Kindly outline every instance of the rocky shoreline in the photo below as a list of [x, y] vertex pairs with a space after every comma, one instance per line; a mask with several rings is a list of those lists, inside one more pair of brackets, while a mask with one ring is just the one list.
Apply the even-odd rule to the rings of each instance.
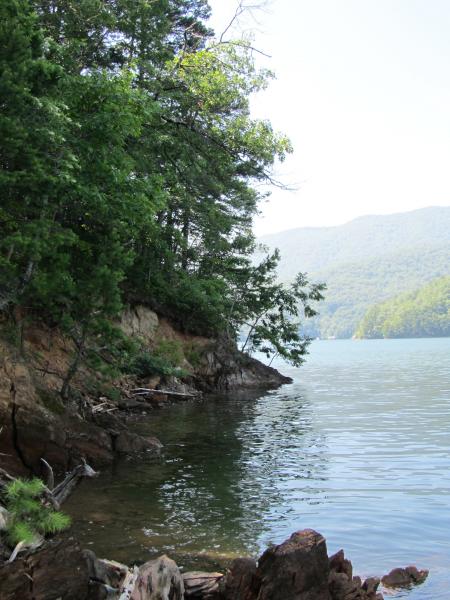
[[14, 562], [0, 565], [0, 600], [58, 600], [102, 600], [106, 598], [120, 600], [263, 600], [383, 600], [383, 594], [379, 590], [380, 582], [385, 588], [394, 590], [420, 584], [426, 579], [428, 572], [412, 566], [394, 570], [383, 578], [371, 577], [364, 580], [353, 574], [352, 562], [345, 558], [343, 549], [329, 558], [325, 538], [314, 530], [307, 529], [293, 533], [283, 544], [268, 548], [258, 560], [246, 557], [235, 559], [226, 573], [181, 572], [175, 562], [165, 555], [137, 567], [131, 567], [112, 561], [97, 558], [92, 551], [83, 550], [74, 538], [50, 540], [40, 549], [17, 558]]
[[[203, 393], [276, 388], [292, 381], [277, 371], [238, 351], [235, 346], [220, 341], [188, 335], [177, 330], [165, 319], [144, 306], [137, 306], [124, 312], [121, 327], [126, 335], [138, 339], [150, 349], [160, 342], [177, 344], [181, 351], [182, 366], [188, 374], [182, 382], [173, 377], [140, 379], [135, 377], [122, 377], [113, 381], [109, 389], [105, 391], [96, 372], [85, 367], [80, 369], [73, 381], [73, 392], [69, 401], [63, 402], [59, 393], [61, 382], [68, 368], [73, 350], [69, 341], [56, 330], [37, 322], [29, 325], [24, 332], [23, 347], [21, 352], [12, 344], [0, 337], [0, 455], [3, 468], [16, 475], [42, 475], [42, 459], [46, 460], [59, 474], [68, 471], [84, 459], [96, 469], [109, 464], [120, 456], [139, 456], [151, 453], [158, 453], [163, 444], [155, 438], [138, 435], [127, 426], [127, 415], [147, 413], [171, 400], [170, 393], [176, 393], [187, 398]], [[135, 395], [131, 391], [138, 387], [154, 390], [154, 394]]]
[[[56, 474], [66, 472], [87, 460], [95, 469], [110, 464], [119, 457], [132, 456], [140, 459], [149, 454], [158, 454], [163, 445], [157, 438], [136, 434], [129, 425], [130, 419], [145, 417], [173, 400], [188, 401], [202, 393], [244, 390], [267, 390], [292, 381], [276, 371], [216, 340], [189, 337], [175, 330], [172, 325], [145, 307], [135, 307], [124, 315], [122, 326], [126, 334], [146, 341], [150, 349], [157, 339], [176, 340], [182, 347], [200, 349], [195, 366], [187, 361], [187, 351], [183, 360], [190, 373], [186, 380], [124, 378], [115, 382], [116, 398], [93, 393], [89, 382], [95, 374], [82, 368], [74, 381], [74, 394], [69, 402], [63, 403], [58, 393], [62, 374], [67, 369], [72, 349], [60, 334], [41, 324], [28, 327], [23, 342], [25, 353], [4, 340], [0, 340], [0, 455], [2, 469], [15, 476], [36, 475], [45, 478], [45, 465], [52, 465]], [[247, 557], [236, 559], [225, 573], [181, 573], [174, 561], [165, 556], [150, 561], [139, 567], [131, 567], [96, 557], [92, 552], [82, 549], [74, 537], [52, 538], [35, 550], [23, 551], [11, 560], [9, 555], [0, 556], [0, 600], [58, 600], [99, 600], [105, 598], [124, 600], [182, 600], [186, 598], [229, 600], [382, 600], [379, 578], [360, 579], [354, 576], [351, 562], [345, 558], [343, 550], [328, 558], [325, 538], [315, 531], [303, 529], [281, 544], [270, 548], [257, 560]], [[408, 586], [422, 582], [429, 573], [409, 567], [395, 570], [381, 580], [384, 586]]]

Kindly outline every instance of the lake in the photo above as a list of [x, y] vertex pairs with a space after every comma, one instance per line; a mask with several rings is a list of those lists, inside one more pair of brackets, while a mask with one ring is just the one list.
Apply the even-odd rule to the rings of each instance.
[[394, 567], [411, 564], [430, 569], [429, 581], [416, 589], [393, 596], [419, 600], [448, 600], [450, 585], [450, 338], [439, 339], [339, 341], [315, 341], [306, 365], [299, 369], [276, 365], [295, 382], [260, 396], [235, 394], [228, 397], [210, 397], [149, 412], [138, 425], [140, 431], [157, 435], [166, 447], [161, 457], [148, 463], [121, 462], [94, 481], [84, 482], [65, 507], [79, 527], [81, 541], [100, 555], [130, 563], [144, 561], [165, 551], [184, 567], [218, 567], [238, 555], [256, 555], [270, 543], [280, 543], [295, 530], [313, 527], [326, 537], [330, 554], [342, 547], [358, 575], [382, 575]]

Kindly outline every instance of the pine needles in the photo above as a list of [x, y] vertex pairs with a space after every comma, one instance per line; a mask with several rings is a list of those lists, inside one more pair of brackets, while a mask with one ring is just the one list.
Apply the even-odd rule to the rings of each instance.
[[34, 478], [29, 481], [18, 479], [8, 484], [5, 491], [6, 507], [10, 515], [9, 523], [7, 529], [7, 537], [9, 542], [14, 545], [22, 541], [28, 544], [36, 542], [40, 536], [56, 533], [65, 529], [70, 525], [70, 517], [62, 512], [56, 511], [44, 504], [39, 497], [45, 489], [44, 483], [40, 479]]

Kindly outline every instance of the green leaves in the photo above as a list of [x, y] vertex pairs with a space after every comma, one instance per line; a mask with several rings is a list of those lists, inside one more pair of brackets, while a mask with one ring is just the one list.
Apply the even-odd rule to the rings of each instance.
[[99, 340], [108, 340], [106, 321], [116, 318], [125, 302], [136, 300], [148, 303], [174, 320], [180, 328], [208, 335], [227, 335], [233, 340], [244, 323], [255, 319], [252, 346], [259, 347], [267, 338], [277, 353], [294, 339], [292, 320], [296, 315], [296, 301], [303, 303], [305, 314], [313, 314], [309, 302], [320, 296], [301, 279], [288, 291], [274, 283], [275, 258], [270, 258], [259, 267], [251, 265], [254, 246], [252, 223], [261, 195], [254, 183], [269, 183], [272, 166], [292, 150], [288, 138], [273, 131], [270, 122], [251, 118], [249, 96], [265, 88], [273, 74], [256, 68], [250, 40], [216, 41], [204, 21], [210, 12], [206, 0], [112, 0], [104, 3], [99, 0], [15, 0], [0, 5], [0, 104], [5, 108], [0, 123], [0, 182], [3, 196], [0, 211], [0, 310], [21, 303], [61, 328], [74, 342], [74, 356], [61, 390], [64, 397], [81, 362], [101, 356]]
[[310, 340], [300, 333], [302, 320], [316, 315], [315, 304], [323, 299], [324, 284], [311, 284], [303, 273], [299, 273], [290, 285], [279, 284], [276, 280], [276, 270], [280, 255], [276, 250], [272, 255], [268, 255], [258, 266], [248, 268], [244, 279], [237, 290], [235, 318], [244, 324], [245, 339], [240, 349], [247, 352], [260, 351], [268, 358], [281, 357], [295, 366], [300, 366], [304, 360]]
[[29, 481], [26, 481], [22, 479], [17, 479], [11, 482], [6, 488], [6, 496], [9, 501], [14, 502], [21, 500], [28, 500], [37, 497], [44, 491], [45, 487], [44, 483], [39, 479], [35, 478]]
[[36, 478], [29, 480], [17, 479], [8, 484], [5, 489], [6, 507], [10, 515], [7, 530], [7, 537], [12, 546], [19, 542], [32, 543], [41, 535], [52, 534], [66, 529], [70, 524], [70, 517], [45, 505], [39, 497], [45, 489], [45, 484], [40, 480]]

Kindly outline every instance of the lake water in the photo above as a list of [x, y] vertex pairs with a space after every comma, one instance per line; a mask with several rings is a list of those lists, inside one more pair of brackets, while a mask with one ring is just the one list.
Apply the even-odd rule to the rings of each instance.
[[429, 581], [414, 590], [394, 595], [415, 600], [449, 600], [450, 590], [450, 339], [418, 339], [414, 340], [314, 341], [308, 361], [302, 369], [282, 368], [283, 372], [294, 378], [294, 383], [255, 398], [250, 395], [209, 398], [150, 412], [139, 425], [140, 430], [157, 435], [165, 445], [161, 458], [148, 464], [121, 463], [96, 480], [84, 483], [66, 506], [79, 527], [81, 540], [100, 555], [127, 562], [144, 561], [165, 551], [185, 567], [215, 567], [238, 555], [256, 555], [270, 543], [280, 543], [295, 530], [313, 527], [327, 538], [329, 553], [344, 548], [358, 575], [382, 575], [394, 567], [412, 564], [430, 569]]

